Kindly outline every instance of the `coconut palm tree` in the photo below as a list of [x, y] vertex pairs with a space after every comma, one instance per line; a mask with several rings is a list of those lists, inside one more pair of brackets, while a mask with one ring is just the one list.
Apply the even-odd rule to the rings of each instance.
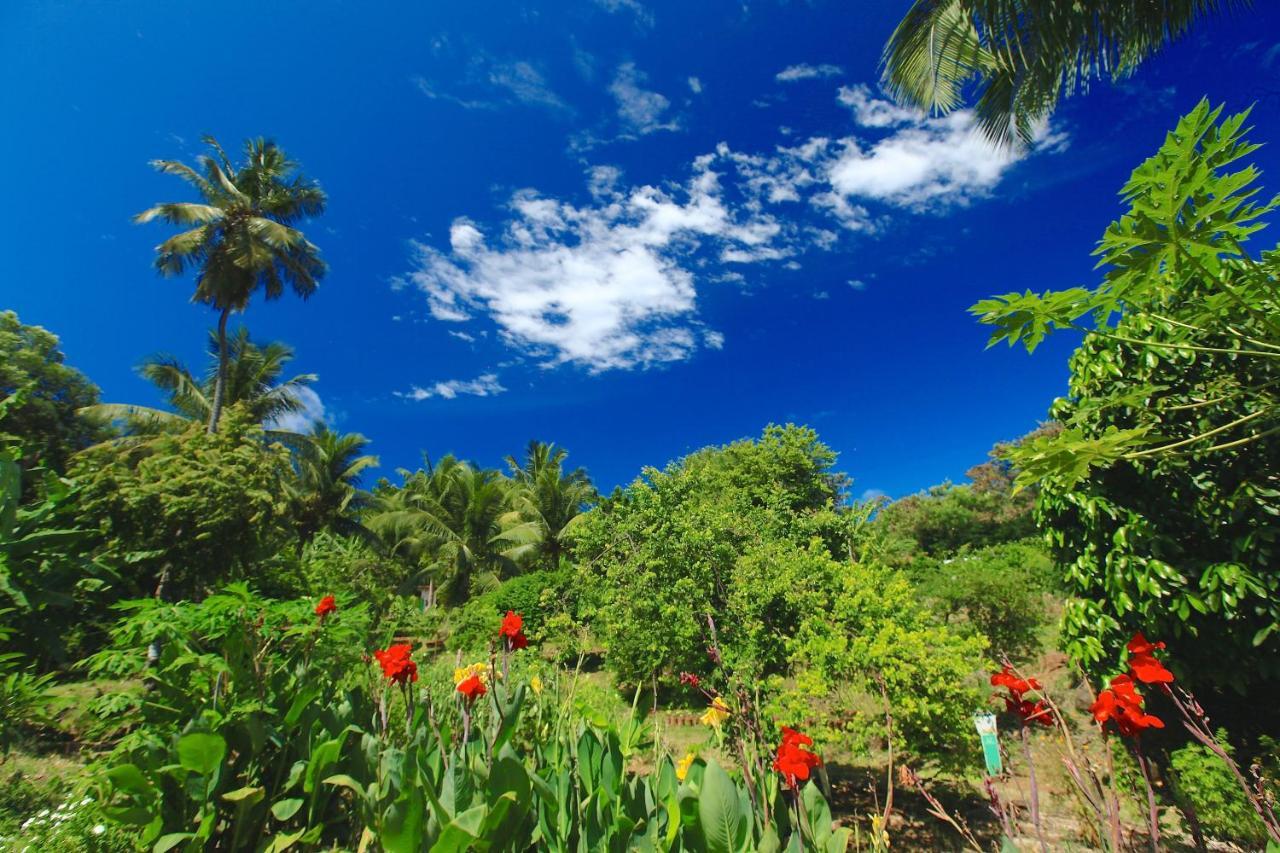
[[498, 471], [482, 469], [447, 455], [436, 464], [414, 473], [404, 472], [404, 486], [380, 490], [365, 524], [380, 537], [392, 553], [409, 559], [422, 570], [424, 578], [441, 591], [448, 602], [459, 604], [475, 591], [483, 590], [518, 572], [529, 543], [537, 539], [537, 528], [511, 511], [509, 483]]
[[887, 43], [883, 54], [883, 82], [894, 97], [928, 111], [947, 113], [964, 104], [966, 86], [975, 79], [978, 83], [975, 111], [980, 128], [992, 140], [1005, 144], [1015, 136], [1029, 143], [1063, 94], [1068, 96], [1105, 76], [1114, 80], [1129, 77], [1140, 64], [1187, 31], [1200, 18], [1215, 11], [1247, 5], [1247, 0], [952, 0], [915, 0]]
[[512, 505], [521, 518], [532, 523], [537, 533], [536, 541], [527, 542], [524, 548], [546, 567], [553, 568], [558, 566], [573, 529], [582, 518], [588, 505], [598, 500], [598, 494], [584, 468], [564, 470], [568, 452], [551, 443], [544, 443], [533, 440], [527, 446], [523, 462], [510, 455], [506, 459], [513, 485]]
[[245, 311], [254, 293], [261, 289], [268, 300], [280, 298], [287, 287], [304, 300], [314, 293], [327, 268], [317, 249], [294, 224], [323, 212], [327, 197], [315, 182], [298, 174], [298, 168], [275, 143], [261, 138], [245, 142], [243, 163], [236, 168], [213, 136], [203, 138], [214, 154], [198, 157], [198, 169], [177, 161], [157, 160], [152, 165], [161, 172], [182, 178], [197, 190], [201, 201], [160, 203], [133, 217], [138, 224], [158, 219], [187, 228], [157, 246], [155, 265], [162, 276], [179, 276], [192, 266], [198, 271], [193, 301], [213, 307], [218, 313], [219, 364], [208, 412], [208, 432], [215, 432], [225, 400], [227, 366], [230, 354], [225, 331], [230, 313]]
[[370, 441], [359, 433], [341, 434], [322, 424], [316, 424], [305, 442], [300, 443], [294, 455], [297, 480], [294, 486], [296, 511], [302, 543], [309, 542], [323, 529], [346, 535], [364, 535], [368, 533], [355, 514], [368, 504], [368, 494], [358, 487], [362, 472], [379, 464], [379, 457], [363, 453]]
[[162, 432], [181, 432], [194, 421], [208, 424], [220, 369], [224, 376], [224, 406], [243, 404], [251, 416], [266, 428], [270, 437], [291, 446], [297, 444], [297, 434], [279, 427], [282, 420], [305, 410], [304, 392], [318, 379], [315, 374], [301, 374], [281, 381], [285, 366], [294, 358], [294, 350], [283, 342], [254, 343], [243, 326], [227, 337], [225, 365], [221, 356], [222, 342], [216, 332], [210, 332], [208, 369], [199, 379], [175, 356], [163, 353], [150, 356], [139, 365], [137, 372], [168, 396], [170, 411], [131, 404], [98, 404], [81, 410], [87, 415], [97, 419], [121, 423], [129, 435], [150, 435]]

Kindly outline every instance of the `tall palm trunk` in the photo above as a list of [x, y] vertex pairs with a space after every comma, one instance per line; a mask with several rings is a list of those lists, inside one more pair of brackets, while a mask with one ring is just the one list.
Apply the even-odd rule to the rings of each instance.
[[219, 360], [214, 392], [207, 432], [211, 434], [216, 433], [224, 400], [228, 359], [226, 328], [230, 310], [230, 306], [223, 308], [219, 319], [218, 330]]

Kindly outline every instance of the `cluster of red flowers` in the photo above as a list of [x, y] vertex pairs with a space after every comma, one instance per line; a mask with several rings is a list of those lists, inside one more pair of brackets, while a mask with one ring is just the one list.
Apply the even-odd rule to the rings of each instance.
[[1135, 680], [1147, 684], [1170, 684], [1174, 679], [1172, 673], [1152, 654], [1155, 650], [1166, 648], [1163, 642], [1151, 643], [1138, 631], [1126, 646], [1129, 653], [1129, 672], [1113, 677], [1108, 688], [1102, 691], [1090, 709], [1096, 721], [1101, 725], [1112, 721], [1121, 735], [1126, 737], [1135, 736], [1149, 728], [1164, 728], [1163, 720], [1145, 712], [1143, 696], [1135, 689]]
[[383, 650], [375, 650], [374, 656], [381, 666], [384, 674], [391, 682], [403, 685], [408, 682], [416, 682], [418, 679], [417, 664], [410, 659], [411, 646], [407, 644], [394, 644]]
[[523, 632], [523, 620], [521, 616], [513, 611], [509, 610], [503, 619], [499, 634], [506, 641], [508, 650], [525, 649], [528, 645], [528, 641]]
[[991, 685], [1006, 688], [1008, 694], [1003, 697], [1008, 711], [1019, 716], [1025, 724], [1037, 723], [1051, 728], [1055, 722], [1051, 709], [1043, 699], [1034, 702], [1024, 697], [1026, 693], [1043, 689], [1041, 683], [1035, 678], [1019, 678], [1013, 671], [1012, 667], [1006, 663], [1000, 672], [993, 674], [990, 679]]
[[798, 789], [799, 783], [809, 779], [812, 770], [821, 765], [821, 758], [806, 748], [814, 743], [811, 738], [788, 727], [782, 727], [782, 740], [777, 751], [772, 767], [782, 775], [785, 783], [794, 790]]
[[328, 615], [337, 611], [337, 606], [333, 595], [325, 595], [320, 601], [315, 608], [315, 614], [322, 620]]
[[700, 678], [696, 674], [688, 672], [681, 672], [679, 678], [680, 684], [696, 688], [700, 688]]
[[456, 688], [457, 692], [463, 696], [469, 705], [473, 703], [478, 698], [486, 693], [487, 689], [481, 677], [477, 674], [473, 674], [458, 683]]

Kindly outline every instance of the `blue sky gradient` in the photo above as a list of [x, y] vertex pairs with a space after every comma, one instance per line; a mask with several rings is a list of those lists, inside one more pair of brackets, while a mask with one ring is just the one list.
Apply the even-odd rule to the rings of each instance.
[[895, 109], [877, 89], [879, 51], [907, 3], [693, 3], [605, 0], [553, 4], [356, 2], [97, 3], [9, 0], [0, 15], [0, 109], [11, 123], [0, 141], [8, 203], [0, 207], [1, 306], [60, 334], [69, 359], [100, 385], [105, 401], [156, 404], [160, 398], [133, 370], [142, 356], [163, 350], [199, 365], [212, 311], [190, 303], [191, 281], [158, 279], [149, 265], [165, 227], [131, 225], [130, 216], [157, 201], [187, 199], [186, 186], [147, 167], [151, 158], [193, 159], [206, 132], [232, 147], [248, 136], [273, 136], [330, 194], [329, 211], [306, 229], [332, 268], [312, 301], [256, 302], [243, 319], [257, 340], [280, 339], [297, 348], [296, 371], [319, 373], [315, 415], [371, 438], [384, 474], [448, 452], [492, 466], [534, 437], [559, 443], [607, 489], [701, 446], [758, 434], [767, 422], [807, 422], [836, 450], [858, 493], [906, 494], [964, 473], [993, 443], [1031, 430], [1064, 387], [1072, 339], [1061, 335], [1033, 355], [993, 348], [965, 309], [988, 294], [1093, 283], [1091, 247], [1120, 208], [1116, 194], [1128, 173], [1202, 96], [1253, 113], [1264, 185], [1280, 187], [1280, 11], [1273, 3], [1210, 21], [1121, 86], [1105, 84], [1066, 102], [1031, 150], [1014, 156], [974, 145], [965, 114], [933, 121]]

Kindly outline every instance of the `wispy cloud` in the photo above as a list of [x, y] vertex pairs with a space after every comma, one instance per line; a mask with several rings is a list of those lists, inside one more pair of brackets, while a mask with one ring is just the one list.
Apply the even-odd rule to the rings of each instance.
[[679, 128], [679, 121], [665, 117], [671, 102], [658, 92], [645, 89], [642, 85], [646, 80], [646, 75], [637, 68], [634, 63], [625, 63], [619, 67], [609, 90], [617, 104], [617, 112], [625, 131], [643, 135], [662, 130], [675, 130]]
[[807, 64], [798, 64], [787, 67], [774, 76], [777, 81], [787, 83], [811, 79], [826, 78], [843, 75], [843, 68], [830, 64], [813, 65]]
[[430, 99], [451, 103], [469, 110], [491, 110], [518, 104], [571, 114], [575, 111], [549, 85], [542, 71], [532, 63], [524, 60], [502, 61], [483, 53], [477, 53], [471, 57], [461, 78], [451, 84], [445, 85], [420, 75], [412, 78], [413, 83], [419, 91]]
[[633, 16], [636, 24], [640, 29], [649, 29], [653, 27], [655, 20], [652, 12], [638, 0], [594, 0], [595, 4], [611, 13], [627, 13]]
[[[601, 164], [588, 170], [583, 203], [523, 190], [512, 195], [505, 223], [489, 228], [462, 216], [452, 223], [446, 249], [415, 242], [411, 271], [401, 280], [420, 290], [434, 319], [448, 323], [474, 323], [545, 368], [568, 364], [594, 372], [646, 368], [687, 359], [699, 350], [724, 346], [723, 335], [707, 327], [697, 311], [700, 285], [745, 280], [736, 270], [751, 264], [779, 263], [796, 269], [801, 252], [833, 250], [841, 241], [840, 230], [875, 234], [903, 215], [940, 215], [992, 193], [1009, 170], [1027, 156], [1064, 147], [1066, 135], [1045, 129], [1031, 150], [995, 148], [985, 141], [967, 110], [936, 119], [901, 108], [863, 86], [840, 89], [837, 100], [849, 108], [852, 128], [844, 136], [816, 136], [762, 153], [740, 152], [723, 143], [691, 163], [688, 178], [679, 184], [627, 186], [619, 169]], [[629, 120], [639, 128], [661, 122], [667, 108], [665, 98], [636, 106]], [[849, 288], [862, 290], [863, 280], [851, 277]]]
[[454, 379], [436, 382], [426, 387], [414, 386], [407, 392], [396, 392], [397, 396], [418, 401], [434, 398], [451, 400], [461, 395], [485, 397], [494, 396], [508, 390], [501, 385], [496, 374], [488, 373], [471, 380]]

